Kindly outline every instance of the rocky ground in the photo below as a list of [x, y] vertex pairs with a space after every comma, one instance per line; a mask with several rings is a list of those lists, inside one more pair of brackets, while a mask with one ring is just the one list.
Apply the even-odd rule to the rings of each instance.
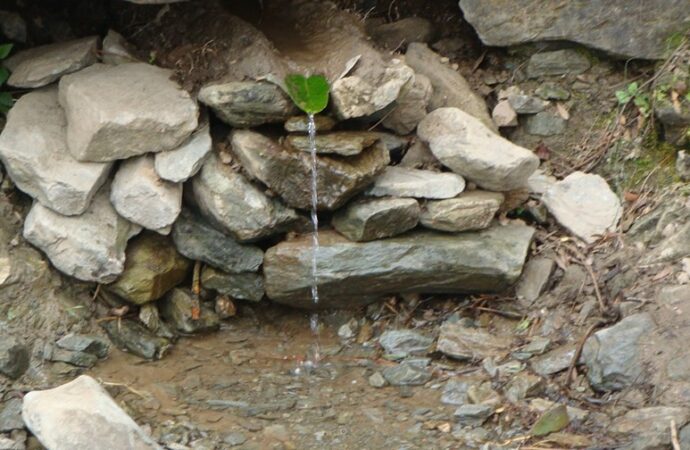
[[[518, 14], [505, 2], [445, 2], [432, 8], [423, 1], [373, 2], [351, 0], [337, 3], [357, 15], [373, 44], [354, 41], [358, 75], [390, 87], [411, 68], [418, 77], [400, 112], [376, 113], [390, 91], [380, 88], [362, 104], [335, 92], [339, 118], [354, 117], [329, 134], [330, 123], [320, 124], [321, 150], [342, 153], [319, 160], [331, 186], [321, 186], [323, 272], [335, 274], [321, 285], [325, 306], [351, 306], [350, 310], [320, 311], [318, 338], [311, 332], [312, 315], [294, 307], [309, 307], [310, 239], [291, 235], [304, 230], [308, 168], [280, 147], [301, 148], [298, 133], [279, 141], [267, 121], [283, 121], [297, 111], [271, 83], [250, 87], [269, 99], [254, 110], [244, 84], [213, 85], [220, 75], [255, 78], [259, 71], [290, 72], [289, 63], [271, 57], [271, 45], [301, 67], [327, 63], [316, 57], [340, 45], [328, 30], [346, 28], [335, 16], [302, 35], [298, 46], [277, 23], [299, 19], [301, 11], [243, 1], [227, 7], [257, 28], [195, 5], [114, 7], [110, 4], [60, 9], [32, 5], [19, 10], [28, 21], [31, 45], [101, 33], [102, 27], [118, 29], [133, 46], [125, 48], [116, 36], [103, 43], [102, 61], [112, 64], [135, 58], [169, 69], [189, 94], [140, 103], [139, 111], [175, 110], [158, 118], [165, 131], [148, 141], [173, 150], [146, 157], [136, 143], [140, 134], [115, 149], [97, 145], [82, 136], [99, 128], [86, 107], [100, 108], [100, 121], [116, 120], [120, 96], [104, 107], [98, 94], [99, 77], [121, 78], [128, 65], [84, 70], [24, 96], [14, 107], [15, 122], [53, 130], [44, 151], [69, 152], [88, 161], [88, 168], [68, 157], [28, 164], [7, 149], [30, 138], [31, 127], [8, 124], [0, 144], [6, 166], [0, 203], [0, 449], [25, 449], [52, 448], [159, 448], [173, 449], [354, 448], [581, 448], [690, 449], [690, 373], [687, 345], [690, 336], [690, 236], [687, 143], [687, 74], [690, 52], [681, 35], [673, 47], [664, 32], [677, 26], [674, 1], [641, 41], [630, 14], [615, 18], [613, 27], [592, 35], [575, 20], [564, 24], [547, 20], [526, 30], [494, 25]], [[13, 64], [15, 95], [56, 80], [53, 73], [20, 70]], [[169, 79], [151, 65], [140, 65], [138, 76], [163, 95]], [[95, 40], [81, 39], [70, 50], [74, 65], [90, 66]], [[241, 215], [215, 200], [226, 192], [253, 196]], [[87, 433], [82, 428], [96, 408], [110, 420]], [[68, 193], [53, 188], [77, 167], [81, 176]], [[21, 31], [0, 15], [4, 35], [21, 42]], [[214, 112], [196, 124], [195, 95]], [[269, 57], [241, 65], [227, 56], [239, 52], [243, 61], [258, 52]], [[118, 168], [107, 190], [99, 189], [115, 164]], [[489, 172], [480, 164], [500, 149]], [[404, 68], [386, 58], [405, 53]], [[29, 392], [73, 382], [52, 393]], [[436, 294], [470, 287], [474, 294]], [[368, 196], [342, 206], [365, 187]], [[92, 129], [68, 131], [74, 123], [87, 123]], [[326, 71], [351, 61], [329, 60]], [[582, 17], [602, 17], [601, 10], [587, 10]], [[209, 156], [211, 142], [228, 141]], [[227, 38], [228, 22], [242, 32]], [[112, 252], [104, 262], [91, 260], [105, 251]], [[470, 129], [468, 146], [457, 130]], [[296, 118], [288, 132], [305, 129]], [[83, 234], [68, 233], [78, 222]], [[476, 255], [457, 261], [455, 254]], [[627, 33], [623, 43], [611, 37]]]

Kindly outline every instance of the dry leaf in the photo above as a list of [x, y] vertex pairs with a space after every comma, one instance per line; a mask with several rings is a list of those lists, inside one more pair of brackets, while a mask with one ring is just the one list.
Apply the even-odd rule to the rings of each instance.
[[625, 192], [624, 193], [624, 200], [631, 203], [636, 201], [639, 199], [640, 195], [636, 193], [627, 191]]

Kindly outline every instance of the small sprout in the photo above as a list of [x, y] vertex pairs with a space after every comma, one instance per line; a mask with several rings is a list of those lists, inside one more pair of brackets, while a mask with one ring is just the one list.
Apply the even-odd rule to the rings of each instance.
[[329, 99], [329, 83], [323, 75], [314, 75], [307, 77], [297, 74], [287, 75], [285, 79], [286, 91], [296, 105], [306, 113], [311, 115], [320, 113], [327, 107]]

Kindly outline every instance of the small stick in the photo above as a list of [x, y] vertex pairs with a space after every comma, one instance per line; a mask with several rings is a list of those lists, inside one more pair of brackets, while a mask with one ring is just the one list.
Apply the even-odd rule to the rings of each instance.
[[594, 330], [605, 323], [602, 321], [598, 321], [591, 326], [589, 328], [583, 336], [578, 344], [578, 346], [569, 366], [568, 371], [566, 375], [566, 383], [565, 387], [568, 388], [571, 382], [573, 372], [582, 353], [584, 345], [589, 337], [594, 331]]
[[673, 449], [674, 450], [681, 450], [681, 447], [679, 441], [678, 433], [675, 421], [674, 419], [671, 419], [670, 424], [671, 434], [671, 438]]
[[194, 320], [199, 320], [201, 313], [200, 308], [199, 297], [201, 290], [200, 285], [200, 281], [201, 261], [196, 261], [194, 266], [192, 286], [192, 294], [193, 303], [191, 313], [191, 318]]

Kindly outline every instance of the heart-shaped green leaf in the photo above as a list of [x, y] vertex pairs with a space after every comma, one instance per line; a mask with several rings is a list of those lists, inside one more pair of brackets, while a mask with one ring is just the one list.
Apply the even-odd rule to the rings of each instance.
[[308, 114], [318, 114], [327, 107], [329, 99], [329, 87], [328, 82], [324, 76], [320, 75], [315, 75], [308, 77], [297, 74], [292, 74], [285, 77], [285, 83], [288, 94], [296, 105], [301, 109]]
[[8, 56], [11, 51], [13, 47], [13, 44], [9, 43], [8, 44], [4, 44], [0, 45], [0, 60], [4, 59]]

